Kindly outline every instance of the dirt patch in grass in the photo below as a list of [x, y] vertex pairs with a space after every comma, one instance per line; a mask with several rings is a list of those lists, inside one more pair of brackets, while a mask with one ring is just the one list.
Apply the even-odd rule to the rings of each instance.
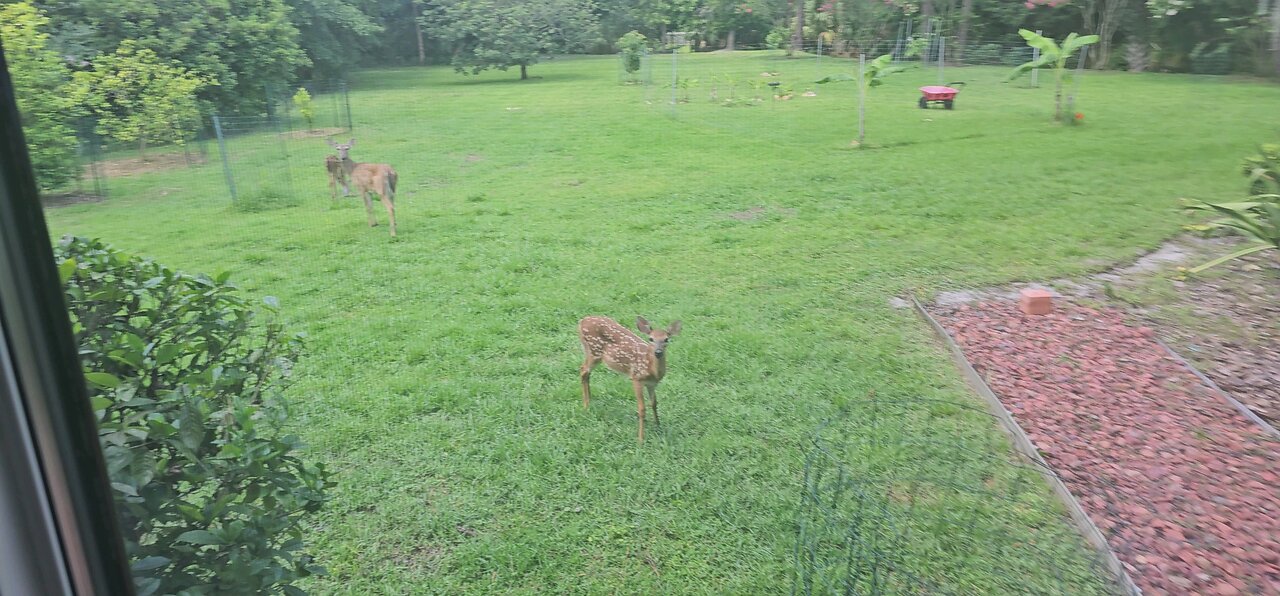
[[446, 551], [439, 546], [427, 544], [428, 545], [418, 545], [407, 551], [398, 553], [391, 557], [392, 562], [397, 566], [417, 569], [434, 570]]
[[145, 159], [138, 157], [110, 159], [98, 162], [97, 166], [100, 173], [108, 178], [132, 176], [200, 165], [207, 162], [207, 158], [194, 151], [189, 154], [179, 153], [162, 154], [153, 156], [149, 156]]
[[280, 134], [282, 137], [290, 139], [323, 138], [330, 137], [343, 133], [347, 129], [339, 128], [320, 128], [311, 130], [292, 131]]
[[41, 194], [41, 203], [46, 208], [57, 208], [80, 204], [101, 202], [105, 197], [90, 193], [71, 192], [65, 193]]
[[792, 208], [786, 208], [755, 206], [745, 210], [727, 213], [727, 217], [739, 221], [752, 221], [764, 218], [772, 214], [774, 214], [785, 217], [794, 217], [798, 211]]

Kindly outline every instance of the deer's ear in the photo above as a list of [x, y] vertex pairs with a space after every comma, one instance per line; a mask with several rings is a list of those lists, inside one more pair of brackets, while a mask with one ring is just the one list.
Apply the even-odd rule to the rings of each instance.
[[353, 138], [349, 140], [348, 146], [349, 148], [353, 148], [355, 144], [356, 140]]
[[672, 322], [669, 326], [667, 331], [669, 336], [674, 336], [679, 334], [682, 328], [681, 321], [677, 320]]
[[637, 317], [636, 323], [637, 329], [643, 333], [647, 334], [651, 332], [651, 327], [649, 322], [643, 317]]
[[331, 139], [326, 139], [326, 143], [331, 147], [336, 149], [337, 148], [337, 144]]

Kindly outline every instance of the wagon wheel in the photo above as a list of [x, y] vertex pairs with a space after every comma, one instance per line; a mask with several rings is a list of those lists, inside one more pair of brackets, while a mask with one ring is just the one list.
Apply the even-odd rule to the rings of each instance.
[[949, 99], [948, 100], [944, 100], [943, 104], [945, 109], [949, 110], [953, 109], [953, 100]]
[[928, 102], [925, 97], [921, 97], [918, 102], [919, 107], [922, 109], [927, 109], [928, 105]]

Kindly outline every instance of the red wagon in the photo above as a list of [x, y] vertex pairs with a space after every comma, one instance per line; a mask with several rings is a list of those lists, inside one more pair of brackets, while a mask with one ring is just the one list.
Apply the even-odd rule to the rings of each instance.
[[927, 86], [919, 88], [923, 96], [919, 99], [918, 105], [922, 109], [927, 109], [930, 103], [940, 104], [946, 109], [953, 109], [955, 96], [961, 91], [956, 86], [962, 87], [966, 84], [962, 82], [953, 82], [946, 86]]

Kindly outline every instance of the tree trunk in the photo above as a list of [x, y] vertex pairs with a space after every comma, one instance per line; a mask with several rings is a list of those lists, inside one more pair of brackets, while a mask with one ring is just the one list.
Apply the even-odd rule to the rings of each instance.
[[413, 5], [417, 7], [413, 15], [414, 19], [418, 54], [418, 61], [419, 65], [425, 65], [425, 57], [426, 59], [425, 49], [423, 29], [423, 25], [421, 21], [421, 8], [422, 4], [420, 0], [414, 0]]
[[521, 80], [528, 80], [527, 69], [527, 65], [521, 63], [520, 68], [521, 76]]
[[972, 18], [973, 0], [963, 0], [961, 12], [961, 19], [958, 32], [957, 47], [953, 50], [954, 54], [954, 61], [962, 64], [967, 46], [967, 42], [971, 17]]
[[1065, 63], [1059, 63], [1055, 71], [1056, 80], [1055, 83], [1055, 107], [1054, 118], [1056, 122], [1062, 120], [1062, 94], [1063, 74], [1065, 67]]
[[1099, 35], [1099, 42], [1093, 62], [1094, 68], [1101, 70], [1108, 69], [1112, 47], [1112, 42], [1121, 18], [1120, 12], [1128, 0], [1098, 0], [1101, 4], [1098, 14], [1099, 21], [1096, 33]]
[[732, 52], [735, 48], [736, 30], [730, 30], [728, 33], [726, 47], [725, 49]]
[[795, 28], [792, 35], [791, 42], [791, 46], [788, 55], [799, 53], [803, 51], [803, 34], [804, 12], [805, 0], [795, 0], [796, 13], [795, 14]]
[[935, 45], [932, 37], [935, 32], [933, 29], [933, 19], [934, 11], [933, 0], [921, 0], [921, 17], [922, 25], [920, 30], [926, 42], [920, 56], [920, 64], [922, 67], [929, 62], [929, 56]]
[[1272, 0], [1271, 13], [1271, 46], [1272, 56], [1277, 76], [1280, 76], [1280, 0]]

